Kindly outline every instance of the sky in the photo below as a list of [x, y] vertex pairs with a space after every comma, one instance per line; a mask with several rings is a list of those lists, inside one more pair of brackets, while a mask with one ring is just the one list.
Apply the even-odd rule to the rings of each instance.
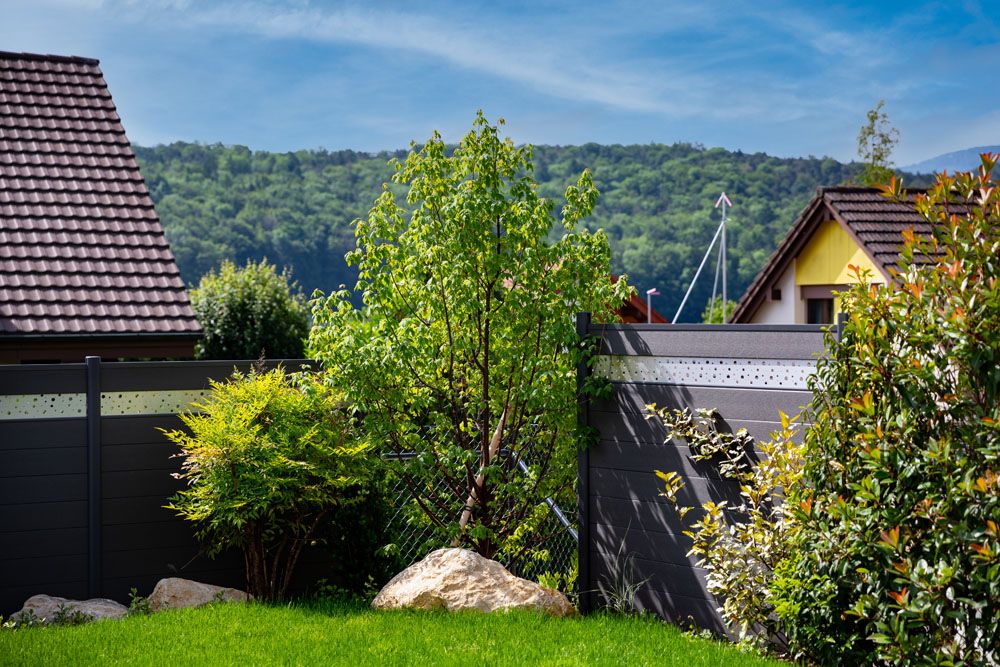
[[435, 129], [454, 142], [469, 129], [477, 109], [507, 120], [507, 134], [520, 143], [546, 144], [687, 142], [782, 156], [827, 156], [846, 161], [856, 157], [856, 136], [867, 111], [881, 99], [901, 138], [894, 157], [899, 166], [958, 149], [1000, 143], [1000, 3], [996, 0], [803, 2], [794, 0], [597, 2], [549, 0], [494, 2], [431, 0], [403, 3], [302, 0], [0, 0], [0, 50], [80, 55], [99, 59], [130, 140], [142, 146], [181, 140], [246, 145], [253, 149], [285, 151], [305, 148], [395, 150], [424, 139]]

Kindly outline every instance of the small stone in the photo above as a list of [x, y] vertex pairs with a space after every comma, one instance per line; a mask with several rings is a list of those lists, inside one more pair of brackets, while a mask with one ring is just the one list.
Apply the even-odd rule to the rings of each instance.
[[151, 611], [158, 611], [166, 609], [172, 609], [198, 607], [217, 601], [232, 602], [245, 602], [248, 598], [246, 593], [237, 589], [217, 586], [180, 578], [163, 578], [157, 583], [148, 599], [149, 606]]
[[471, 551], [457, 548], [435, 550], [422, 560], [399, 573], [379, 592], [371, 605], [377, 609], [397, 609], [401, 608], [456, 611], [472, 609], [489, 613], [500, 610], [534, 610], [557, 616], [575, 615], [577, 611], [563, 594], [512, 574], [499, 563], [485, 558]]
[[50, 624], [59, 620], [70, 621], [72, 616], [78, 613], [88, 617], [92, 620], [115, 619], [123, 617], [129, 611], [124, 605], [109, 599], [97, 598], [81, 601], [41, 594], [30, 597], [24, 604], [21, 610], [11, 615], [10, 619], [15, 622], [19, 622], [23, 616], [32, 617], [45, 624]]

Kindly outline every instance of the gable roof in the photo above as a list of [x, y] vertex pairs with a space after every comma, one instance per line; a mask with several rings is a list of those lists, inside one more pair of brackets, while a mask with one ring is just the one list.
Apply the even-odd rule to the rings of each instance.
[[645, 323], [663, 324], [668, 323], [668, 320], [654, 308], [650, 314], [646, 301], [640, 296], [636, 294], [632, 294], [629, 299], [618, 310], [618, 315], [622, 318], [624, 322]]
[[894, 270], [898, 269], [899, 251], [902, 244], [902, 231], [911, 228], [917, 235], [931, 236], [932, 226], [918, 214], [913, 205], [914, 198], [924, 190], [910, 189], [905, 192], [905, 203], [888, 198], [878, 188], [849, 186], [819, 187], [815, 196], [800, 214], [785, 237], [743, 294], [730, 321], [734, 323], [748, 323], [766, 296], [766, 289], [781, 277], [789, 264], [799, 253], [822, 222], [833, 219], [847, 232], [883, 274], [886, 280], [891, 280]]
[[97, 61], [86, 58], [0, 52], [0, 340], [10, 335], [111, 334], [197, 335], [200, 331], [175, 262]]
[[[627, 301], [621, 304], [617, 310], [617, 313], [624, 323], [648, 323], [662, 324], [669, 323], [667, 319], [654, 308], [652, 309], [651, 314], [646, 300], [636, 293], [632, 293]], [[611, 278], [612, 283], [616, 283], [621, 276], [612, 273]]]

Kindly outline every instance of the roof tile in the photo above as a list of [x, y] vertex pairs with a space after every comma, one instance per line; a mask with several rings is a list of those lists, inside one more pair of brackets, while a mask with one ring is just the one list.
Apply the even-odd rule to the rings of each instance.
[[[899, 268], [899, 251], [903, 243], [902, 232], [908, 230], [928, 238], [934, 228], [915, 210], [914, 201], [922, 190], [910, 190], [905, 195], [905, 201], [895, 201], [885, 196], [878, 189], [850, 186], [818, 188], [817, 194], [796, 220], [786, 236], [744, 293], [733, 315], [733, 322], [748, 322], [763, 297], [765, 286], [772, 283], [823, 218], [828, 220], [831, 214], [844, 223], [881, 268], [891, 275]], [[929, 263], [935, 260], [929, 256], [917, 256], [917, 263]]]
[[0, 53], [0, 332], [8, 334], [116, 333], [196, 333], [200, 330], [142, 176], [97, 62], [83, 58]]

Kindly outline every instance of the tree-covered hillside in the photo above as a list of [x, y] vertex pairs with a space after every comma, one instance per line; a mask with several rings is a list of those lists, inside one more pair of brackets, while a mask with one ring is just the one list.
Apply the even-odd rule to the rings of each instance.
[[[845, 165], [828, 158], [785, 159], [686, 144], [613, 146], [590, 144], [576, 147], [539, 146], [535, 150], [536, 177], [543, 195], [560, 202], [563, 190], [588, 166], [602, 194], [590, 227], [604, 227], [612, 241], [615, 271], [625, 271], [641, 290], [655, 286], [663, 295], [653, 304], [668, 317], [673, 314], [719, 222], [713, 204], [724, 189], [733, 201], [729, 228], [730, 296], [737, 299], [819, 185], [843, 183], [858, 173], [858, 165]], [[320, 150], [285, 153], [250, 152], [246, 147], [179, 143], [135, 150], [185, 281], [193, 283], [223, 260], [267, 259], [290, 268], [306, 291], [336, 289], [342, 282], [352, 288], [355, 276], [342, 257], [354, 244], [352, 220], [365, 215], [391, 172], [386, 163], [392, 155]], [[698, 319], [711, 291], [711, 270], [706, 270], [682, 320]]]

